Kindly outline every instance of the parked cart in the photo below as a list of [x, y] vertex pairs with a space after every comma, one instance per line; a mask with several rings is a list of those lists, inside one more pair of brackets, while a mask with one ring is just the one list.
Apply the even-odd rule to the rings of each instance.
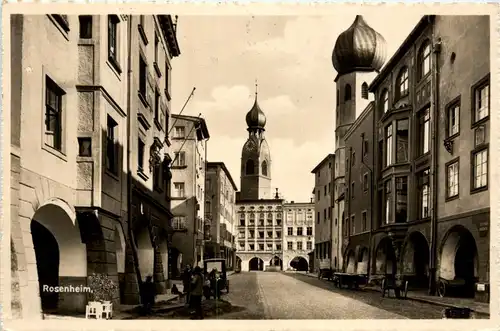
[[396, 298], [407, 297], [408, 287], [408, 281], [401, 277], [391, 275], [387, 275], [387, 276], [383, 278], [381, 287], [382, 293], [382, 297], [385, 297], [386, 291], [388, 298], [390, 295], [390, 290], [393, 290]]
[[359, 288], [359, 285], [363, 285], [367, 283], [367, 275], [365, 274], [344, 273], [342, 272], [336, 272], [334, 273], [333, 274], [333, 279], [336, 287], [341, 288], [345, 286], [346, 286], [351, 289], [355, 289]]

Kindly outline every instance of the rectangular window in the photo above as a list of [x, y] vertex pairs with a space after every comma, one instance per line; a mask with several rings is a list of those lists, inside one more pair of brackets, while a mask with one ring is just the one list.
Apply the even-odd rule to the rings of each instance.
[[259, 231], [259, 239], [264, 239], [264, 231]]
[[78, 139], [79, 151], [78, 156], [83, 157], [91, 157], [92, 155], [92, 141], [90, 137], [78, 137]]
[[158, 191], [162, 191], [162, 179], [161, 172], [162, 174], [161, 168], [161, 164], [157, 164], [159, 165], [154, 166], [153, 171], [153, 186], [154, 190]]
[[307, 241], [306, 245], [306, 249], [308, 250], [312, 250], [312, 242], [311, 241]]
[[312, 236], [313, 234], [313, 228], [311, 227], [307, 227], [307, 234], [308, 236]]
[[259, 246], [259, 251], [263, 251], [264, 249], [264, 244], [259, 244], [258, 248]]
[[364, 212], [362, 212], [362, 230], [363, 232], [368, 230], [367, 227], [367, 214], [364, 210]]
[[458, 161], [457, 161], [447, 165], [446, 169], [447, 175], [446, 180], [447, 178], [447, 198], [451, 198], [459, 195], [459, 165]]
[[255, 231], [254, 230], [250, 230], [249, 234], [249, 238], [252, 239], [256, 238], [255, 237]]
[[282, 249], [281, 244], [276, 244], [276, 249], [277, 251], [281, 251]]
[[182, 182], [178, 182], [174, 183], [174, 196], [177, 198], [184, 198], [185, 196], [185, 184]]
[[447, 136], [450, 137], [455, 135], [459, 133], [460, 121], [460, 105], [459, 101], [448, 108], [447, 115], [448, 125], [448, 129]]
[[478, 121], [489, 116], [489, 109], [490, 105], [489, 96], [489, 83], [487, 83], [475, 88], [474, 93], [474, 122]]
[[138, 161], [138, 170], [142, 172], [144, 169], [144, 159], [145, 145], [143, 141], [139, 138], [138, 141], [138, 155], [137, 153]]
[[297, 236], [302, 236], [303, 234], [303, 229], [302, 227], [298, 227], [297, 230]]
[[79, 18], [79, 38], [84, 39], [91, 39], [92, 37], [92, 16], [90, 15], [80, 15]]
[[117, 130], [117, 123], [113, 120], [111, 116], [108, 115], [107, 120], [107, 124], [106, 155], [106, 169], [112, 173], [116, 175], [118, 170], [117, 167], [117, 150], [118, 148], [116, 140]]
[[301, 242], [297, 242], [297, 250], [302, 250], [303, 248], [303, 243]]
[[385, 212], [384, 219], [385, 224], [389, 224], [392, 223], [392, 196], [391, 181], [389, 180], [385, 182], [384, 187], [385, 206], [384, 209]]
[[293, 235], [293, 228], [292, 227], [288, 227], [287, 230], [287, 232], [289, 236]]
[[430, 149], [430, 119], [429, 108], [424, 109], [419, 116], [419, 149], [420, 155], [426, 154]]
[[139, 56], [139, 92], [142, 97], [144, 101], [146, 101], [147, 77], [147, 65], [145, 61], [142, 56]]
[[408, 195], [408, 188], [407, 177], [397, 177], [396, 180], [396, 223], [403, 223], [407, 221], [407, 217]]
[[355, 185], [355, 184], [353, 181], [351, 184], [351, 196], [353, 200], [355, 196], [354, 192], [355, 193], [354, 189]]
[[293, 242], [287, 242], [287, 249], [289, 250], [293, 250]]
[[317, 224], [321, 223], [320, 222], [320, 219], [321, 213], [319, 212], [317, 212]]
[[108, 15], [108, 59], [112, 62], [113, 66], [118, 64], [118, 29], [119, 19], [117, 15]]
[[169, 63], [165, 63], [165, 90], [167, 98], [170, 102], [170, 88], [169, 84], [170, 76], [170, 68], [168, 64]]
[[176, 126], [174, 129], [174, 138], [182, 139], [185, 138], [185, 127], [183, 126]]
[[276, 238], [279, 238], [277, 239], [281, 238], [281, 231], [276, 231]]
[[409, 122], [410, 121], [407, 119], [397, 121], [396, 136], [396, 163], [408, 162], [408, 153], [409, 131]]
[[429, 179], [430, 173], [428, 169], [423, 171], [419, 175], [418, 190], [419, 188], [419, 217], [422, 219], [430, 217], [430, 198], [429, 200], [430, 192]]
[[327, 194], [327, 185], [324, 185], [324, 196], [328, 195]]
[[45, 112], [45, 144], [59, 151], [62, 151], [62, 100], [65, 93], [62, 89], [58, 87], [56, 83], [46, 76], [46, 89]]
[[386, 164], [384, 165], [388, 166], [392, 164], [393, 143], [392, 138], [392, 124], [391, 124], [386, 127], [386, 133], [385, 131], [386, 139]]
[[477, 189], [487, 187], [488, 181], [488, 152], [487, 148], [477, 152], [473, 154], [473, 189]]
[[186, 163], [185, 152], [175, 152], [174, 156], [175, 160], [174, 166], [181, 167], [186, 166]]
[[155, 96], [154, 115], [154, 119], [157, 124], [161, 128], [162, 123], [160, 119], [161, 110], [160, 107], [160, 94], [158, 90], [156, 90], [155, 92]]
[[184, 216], [175, 216], [173, 219], [172, 226], [174, 230], [183, 230], [187, 228], [186, 223], [186, 217]]
[[325, 207], [323, 214], [323, 220], [326, 221], [327, 219], [327, 210]]
[[156, 31], [155, 31], [154, 48], [155, 53], [154, 56], [154, 62], [159, 63], [159, 39]]
[[364, 191], [368, 191], [369, 186], [368, 181], [368, 174], [364, 174], [363, 177], [363, 189]]
[[255, 244], [250, 244], [249, 247], [251, 251], [254, 251], [255, 249]]

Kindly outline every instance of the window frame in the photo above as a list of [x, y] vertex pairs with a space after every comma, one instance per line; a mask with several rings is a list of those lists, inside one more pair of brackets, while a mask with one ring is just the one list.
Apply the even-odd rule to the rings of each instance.
[[[395, 133], [394, 146], [395, 158], [394, 163], [397, 164], [404, 164], [410, 162], [410, 150], [409, 146], [411, 142], [410, 139], [410, 119], [407, 117], [402, 117], [404, 118], [400, 118], [395, 121]], [[398, 160], [398, 150], [401, 142], [398, 137], [401, 137], [398, 133], [402, 131], [397, 129], [400, 128], [400, 123], [404, 123], [405, 121], [407, 124], [407, 137], [406, 154], [405, 152], [406, 159], [402, 160]]]
[[[43, 126], [43, 147], [47, 149], [51, 152], [55, 152], [64, 155], [65, 147], [65, 143], [64, 141], [65, 135], [64, 131], [65, 115], [66, 92], [49, 76], [45, 74], [44, 81], [44, 107], [43, 105], [44, 112], [43, 119], [44, 117]], [[48, 98], [49, 94], [49, 90], [53, 94], [56, 99], [56, 108], [49, 104]], [[47, 125], [52, 122], [48, 118], [54, 118], [55, 126], [55, 130], [48, 130]], [[47, 141], [47, 136], [52, 136], [54, 143], [48, 143]]]
[[[430, 40], [426, 39], [421, 43], [418, 54], [417, 60], [417, 64], [419, 81], [422, 80], [429, 75], [432, 70], [432, 61], [431, 56], [432, 52]], [[429, 63], [428, 71], [424, 73], [424, 65], [427, 60]], [[426, 51], [428, 48], [428, 52]]]
[[[174, 198], [181, 199], [185, 199], [186, 197], [186, 190], [185, 192], [186, 187], [185, 182], [173, 182], [173, 190], [175, 194]], [[176, 184], [177, 185], [182, 185], [182, 195], [177, 194]]]
[[[461, 96], [458, 96], [451, 101], [445, 106], [446, 112], [446, 135], [447, 139], [452, 139], [460, 135], [460, 128], [461, 104]], [[451, 117], [450, 115], [452, 110], [456, 110], [454, 109], [458, 108], [458, 114], [457, 132], [451, 133]]]
[[384, 161], [385, 165], [384, 168], [386, 168], [394, 164], [393, 155], [393, 135], [393, 123], [391, 122], [385, 127], [384, 132], [384, 140], [385, 150]]
[[119, 63], [119, 29], [120, 19], [117, 14], [107, 15], [108, 26], [107, 29], [107, 56], [109, 62], [116, 71], [120, 74], [123, 72]]
[[[470, 176], [470, 193], [472, 194], [488, 190], [489, 184], [489, 178], [490, 172], [489, 168], [490, 161], [489, 148], [489, 144], [484, 144], [471, 151], [470, 167], [471, 171]], [[486, 185], [479, 187], [475, 187], [475, 163], [476, 165], [475, 159], [476, 155], [483, 152], [487, 153], [486, 154]]]
[[[431, 150], [431, 138], [430, 115], [430, 106], [425, 106], [417, 113], [418, 123], [418, 157], [420, 157], [429, 154]], [[425, 151], [425, 132], [426, 122], [427, 124], [427, 151]]]
[[[454, 200], [459, 198], [460, 192], [460, 168], [459, 157], [456, 157], [445, 164], [445, 201], [449, 201]], [[450, 178], [449, 171], [451, 166], [455, 165], [455, 163], [457, 167], [456, 170], [456, 194], [452, 195], [450, 195]]]
[[383, 89], [381, 94], [380, 97], [381, 107], [382, 115], [387, 114], [389, 111], [389, 89], [385, 88], [386, 89]]
[[[141, 173], [144, 173], [144, 169], [145, 157], [146, 146], [145, 143], [141, 137], [138, 137], [137, 159], [137, 166], [138, 170], [137, 171]], [[142, 149], [141, 147], [142, 145]]]
[[[471, 88], [471, 129], [489, 120], [491, 112], [491, 91], [490, 72], [487, 75], [475, 83]], [[476, 120], [477, 108], [476, 110], [477, 96], [477, 92], [484, 87], [488, 85], [488, 104], [487, 108], [488, 112], [482, 119]]]
[[352, 100], [352, 88], [350, 84], [346, 84], [344, 88], [344, 102]]
[[106, 143], [105, 166], [107, 171], [114, 175], [118, 175], [118, 148], [117, 144], [118, 124], [108, 113], [107, 117], [106, 138]]
[[366, 82], [363, 82], [362, 86], [361, 84], [361, 95], [362, 99], [368, 100], [369, 98], [368, 84]]
[[[431, 195], [430, 188], [430, 169], [428, 168], [418, 172], [417, 182], [418, 194], [418, 204], [417, 212], [418, 210], [418, 215], [417, 219], [422, 220], [431, 218], [430, 211], [430, 204], [431, 200], [430, 199]], [[424, 196], [423, 187], [427, 185], [427, 191], [426, 195], [427, 199], [427, 207], [428, 211], [426, 216], [424, 216]], [[428, 179], [426, 184], [423, 184], [423, 177], [427, 177]], [[429, 173], [425, 176], [422, 175], [427, 171]]]
[[[93, 37], [93, 15], [80, 15], [78, 16], [79, 28], [79, 39], [92, 39]], [[82, 29], [84, 26], [86, 29]], [[88, 30], [89, 26], [91, 30]]]
[[[138, 88], [138, 94], [139, 98], [145, 107], [147, 108], [150, 106], [147, 100], [148, 84], [149, 84], [148, 79], [148, 66], [147, 61], [145, 57], [142, 53], [143, 52], [139, 52], [139, 73], [138, 77], [139, 81]], [[144, 72], [141, 71], [144, 70]]]
[[[400, 70], [396, 79], [397, 92], [397, 96], [398, 98], [402, 98], [408, 95], [409, 93], [409, 82], [410, 84], [409, 77], [409, 70], [407, 66], [403, 66]], [[403, 86], [406, 85], [406, 89], [402, 90]], [[404, 78], [403, 80], [401, 79]]]

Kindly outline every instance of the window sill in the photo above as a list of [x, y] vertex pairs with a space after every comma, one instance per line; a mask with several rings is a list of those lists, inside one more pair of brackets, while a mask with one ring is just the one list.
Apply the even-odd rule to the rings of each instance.
[[137, 171], [137, 175], [145, 181], [147, 181], [149, 178], [144, 172], [142, 168], [139, 168]]
[[153, 65], [155, 70], [158, 77], [159, 79], [162, 76], [161, 71], [159, 67], [157, 62], [155, 62], [157, 61], [153, 62]]
[[121, 67], [118, 62], [116, 58], [113, 56], [108, 55], [108, 60], [111, 65], [112, 66], [115, 71], [116, 69], [117, 74], [120, 75], [121, 75], [122, 71]]
[[106, 167], [105, 172], [109, 177], [110, 177], [117, 181], [119, 181], [120, 180], [117, 174], [117, 172], [113, 172], [113, 171], [107, 168]]
[[450, 136], [449, 136], [445, 139], [446, 143], [447, 141], [451, 141], [460, 136], [460, 132], [458, 132], [454, 134]]
[[163, 90], [165, 91], [165, 95], [166, 95], [168, 101], [172, 100], [171, 99], [171, 96], [168, 90], [168, 89]]
[[169, 168], [174, 169], [186, 169], [187, 167], [187, 165], [182, 165], [180, 166], [172, 166]]
[[188, 232], [187, 228], [177, 229], [174, 228], [173, 231], [176, 232]]
[[474, 194], [486, 191], [488, 190], [488, 185], [485, 186], [477, 188], [471, 188], [470, 193], [471, 195]]
[[56, 149], [46, 144], [43, 144], [42, 149], [53, 155], [57, 157], [65, 162], [67, 162], [67, 157], [63, 152]]
[[144, 45], [148, 45], [149, 42], [143, 27], [140, 23], [138, 26], [138, 30], [142, 40], [143, 40]]
[[170, 199], [173, 201], [179, 201], [184, 200], [187, 198], [185, 197], [171, 197]]
[[147, 100], [146, 99], [146, 98], [141, 91], [138, 91], [138, 96], [140, 100], [144, 106], [144, 107], [148, 109], [150, 106]]
[[475, 122], [471, 123], [471, 129], [473, 129], [489, 121], [489, 115]]
[[457, 200], [459, 198], [459, 194], [449, 197], [447, 197], [445, 198], [445, 202], [449, 202], [455, 200]]

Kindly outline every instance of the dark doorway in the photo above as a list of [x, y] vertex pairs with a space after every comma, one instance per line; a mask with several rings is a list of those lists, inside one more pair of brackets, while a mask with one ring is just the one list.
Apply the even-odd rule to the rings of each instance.
[[249, 261], [249, 270], [252, 271], [263, 271], [264, 269], [264, 261], [256, 256]]
[[58, 293], [54, 291], [46, 290], [59, 285], [59, 249], [58, 244], [55, 238], [49, 230], [35, 220], [33, 220], [30, 225], [34, 249], [36, 258], [40, 293], [42, 309], [44, 312], [54, 310], [56, 310], [58, 306]]
[[308, 271], [308, 263], [306, 259], [302, 257], [296, 257], [290, 262], [290, 266], [298, 271]]
[[279, 267], [280, 270], [282, 270], [282, 260], [277, 256], [276, 256], [271, 259], [270, 264], [272, 266]]
[[415, 281], [414, 286], [420, 288], [426, 288], [428, 285], [428, 276], [429, 254], [429, 247], [427, 241], [423, 235], [419, 232], [415, 232], [410, 237], [414, 252], [413, 253], [413, 259], [415, 275]]

